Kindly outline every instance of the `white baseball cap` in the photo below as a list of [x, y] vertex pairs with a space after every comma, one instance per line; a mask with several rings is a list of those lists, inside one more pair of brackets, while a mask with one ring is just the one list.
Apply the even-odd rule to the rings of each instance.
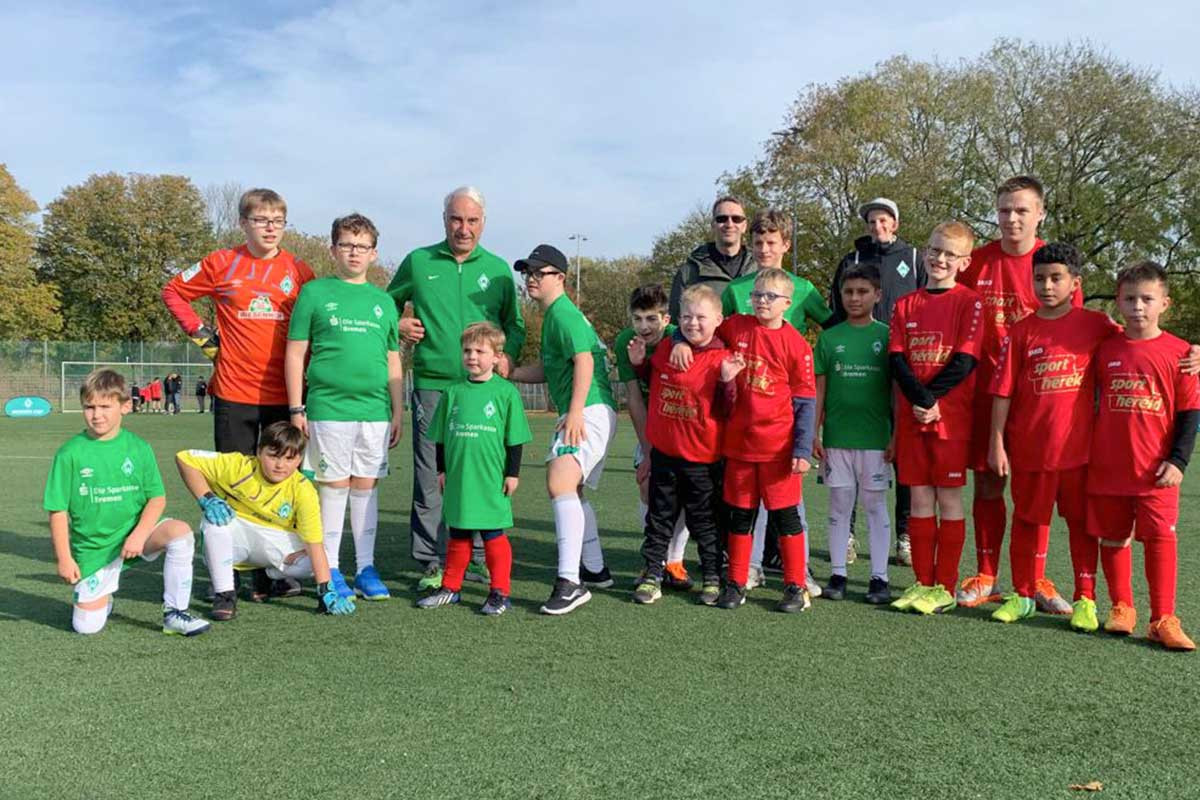
[[898, 208], [895, 202], [885, 197], [877, 197], [859, 206], [858, 213], [864, 222], [868, 221], [868, 214], [873, 210], [882, 210], [890, 213], [897, 222], [899, 221], [899, 213]]

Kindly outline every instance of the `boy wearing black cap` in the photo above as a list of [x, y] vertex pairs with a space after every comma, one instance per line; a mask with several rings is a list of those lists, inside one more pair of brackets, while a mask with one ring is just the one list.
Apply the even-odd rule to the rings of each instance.
[[596, 489], [602, 472], [607, 449], [616, 429], [616, 411], [608, 374], [607, 351], [590, 323], [565, 293], [566, 257], [555, 247], [543, 244], [535, 248], [528, 258], [517, 261], [513, 268], [524, 274], [527, 293], [544, 308], [541, 338], [541, 362], [516, 368], [509, 377], [513, 382], [547, 383], [550, 395], [559, 413], [555, 435], [547, 457], [547, 488], [552, 500], [558, 549], [558, 575], [553, 591], [540, 611], [552, 615], [565, 615], [592, 598], [581, 578], [581, 559], [594, 586], [612, 585], [600, 546], [594, 509], [581, 497], [584, 484]]

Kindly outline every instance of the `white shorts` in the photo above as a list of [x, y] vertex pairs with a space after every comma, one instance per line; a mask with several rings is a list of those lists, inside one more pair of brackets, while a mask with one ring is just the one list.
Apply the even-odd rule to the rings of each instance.
[[822, 464], [822, 475], [825, 485], [831, 488], [851, 488], [858, 487], [865, 490], [886, 491], [890, 485], [891, 468], [884, 459], [884, 450], [873, 450], [826, 448], [824, 460]]
[[388, 456], [389, 422], [310, 421], [308, 425], [309, 439], [305, 455], [304, 468], [314, 472], [314, 479], [319, 482], [341, 481], [351, 477], [378, 478], [386, 477], [389, 471]]
[[[74, 584], [74, 601], [76, 605], [90, 602], [115, 593], [119, 587], [120, 577], [124, 568], [125, 560], [120, 555], [91, 575], [84, 578]], [[151, 562], [157, 559], [164, 551], [160, 550], [153, 553], [141, 555], [141, 560]]]
[[[554, 437], [544, 462], [549, 462], [558, 457], [565, 455], [572, 455], [581, 467], [584, 484], [593, 489], [597, 488], [602, 474], [608, 448], [615, 433], [617, 417], [615, 411], [607, 404], [595, 404], [584, 407], [583, 411], [586, 439], [577, 447], [568, 447], [562, 439], [561, 431], [555, 431]], [[559, 415], [558, 423], [562, 422], [566, 415]]]
[[[271, 567], [291, 574], [301, 560], [307, 563], [306, 545], [298, 536], [273, 527], [258, 524], [235, 515], [235, 519], [224, 528], [232, 529], [232, 560], [234, 568], [240, 570], [262, 567]], [[201, 528], [202, 535], [212, 524], [205, 521]]]

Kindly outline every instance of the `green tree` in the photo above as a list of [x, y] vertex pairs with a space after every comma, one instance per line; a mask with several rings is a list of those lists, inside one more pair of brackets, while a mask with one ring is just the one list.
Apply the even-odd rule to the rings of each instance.
[[55, 286], [37, 282], [34, 270], [35, 225], [30, 217], [38, 210], [37, 204], [17, 183], [4, 164], [0, 164], [0, 339], [39, 339], [55, 335], [63, 328]]
[[200, 193], [186, 176], [132, 174], [127, 176], [111, 173], [92, 176], [81, 185], [69, 187], [47, 207], [37, 244], [38, 274], [42, 280], [54, 282], [60, 289], [65, 336], [76, 339], [131, 340], [176, 337], [177, 330], [160, 299], [161, 288], [175, 272], [204, 256], [214, 244]]

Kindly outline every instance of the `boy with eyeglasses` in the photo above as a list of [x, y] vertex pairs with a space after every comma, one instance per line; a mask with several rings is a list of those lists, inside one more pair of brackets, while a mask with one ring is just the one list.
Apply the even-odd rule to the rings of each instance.
[[[367, 282], [367, 271], [376, 258], [378, 231], [367, 217], [356, 213], [333, 220], [331, 253], [336, 262], [336, 274], [312, 281], [302, 289], [291, 317], [285, 361], [285, 375], [291, 423], [308, 436], [306, 460], [318, 485], [324, 546], [334, 588], [343, 598], [357, 594], [368, 600], [384, 600], [390, 596], [373, 562], [378, 521], [377, 480], [388, 475], [388, 450], [398, 444], [403, 428], [403, 384], [398, 335], [398, 311], [385, 291]], [[339, 553], [348, 503], [356, 563], [354, 589], [349, 587], [340, 569]], [[304, 369], [311, 345], [312, 357]], [[307, 377], [307, 404], [303, 399]]]
[[953, 221], [940, 224], [932, 232], [926, 252], [927, 286], [898, 300], [890, 322], [889, 363], [898, 389], [896, 446], [900, 481], [911, 488], [911, 512], [909, 528], [915, 582], [891, 607], [928, 614], [954, 610], [959, 561], [965, 540], [965, 525], [962, 492], [966, 479], [971, 438], [976, 368], [983, 340], [983, 301], [976, 292], [956, 282], [957, 275], [970, 265], [974, 233], [963, 223]]
[[609, 380], [606, 349], [591, 324], [565, 293], [565, 276], [569, 266], [565, 256], [555, 247], [542, 243], [513, 267], [524, 274], [527, 292], [544, 310], [541, 334], [541, 362], [515, 368], [509, 377], [513, 382], [547, 383], [552, 401], [560, 414], [547, 457], [547, 487], [553, 506], [558, 552], [557, 578], [551, 595], [541, 608], [542, 613], [558, 616], [567, 614], [590, 600], [592, 595], [581, 580], [580, 564], [612, 585], [600, 545], [595, 513], [582, 494], [584, 485], [597, 488], [608, 449], [616, 428], [615, 402]]

